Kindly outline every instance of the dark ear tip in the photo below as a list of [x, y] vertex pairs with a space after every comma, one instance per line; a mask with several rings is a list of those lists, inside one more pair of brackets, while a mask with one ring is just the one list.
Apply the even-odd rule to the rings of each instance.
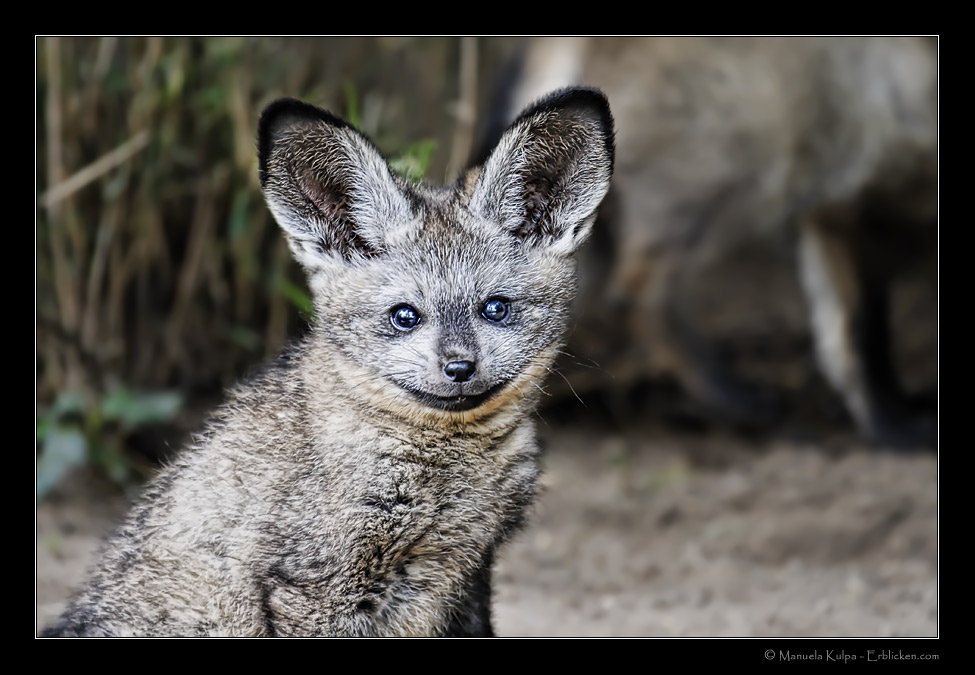
[[261, 115], [258, 127], [259, 136], [270, 132], [280, 126], [305, 121], [322, 121], [332, 126], [345, 127], [350, 126], [344, 120], [328, 111], [316, 106], [294, 98], [280, 98], [267, 105]]
[[587, 110], [596, 115], [607, 129], [612, 133], [613, 127], [613, 120], [608, 100], [605, 94], [597, 88], [579, 86], [559, 89], [543, 97], [532, 104], [519, 116], [523, 118], [534, 114], [551, 110], [559, 110], [574, 109]]
[[321, 108], [294, 98], [280, 98], [267, 105], [260, 116], [257, 135], [260, 183], [264, 187], [267, 177], [266, 167], [271, 150], [281, 131], [296, 125], [320, 122], [336, 128], [351, 127], [344, 120]]
[[547, 111], [579, 112], [597, 120], [602, 132], [606, 150], [612, 164], [615, 158], [615, 127], [608, 99], [602, 91], [593, 87], [576, 86], [559, 89], [543, 97], [530, 106], [519, 116], [519, 120]]

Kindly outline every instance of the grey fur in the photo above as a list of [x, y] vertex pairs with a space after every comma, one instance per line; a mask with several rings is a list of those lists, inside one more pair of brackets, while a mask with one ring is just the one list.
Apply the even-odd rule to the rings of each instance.
[[[586, 238], [612, 174], [613, 125], [605, 97], [591, 89], [561, 91], [535, 104], [512, 124], [483, 168], [474, 168], [449, 188], [409, 185], [395, 175], [367, 138], [328, 113], [293, 100], [276, 101], [262, 115], [259, 134], [261, 180], [267, 202], [309, 276], [317, 317], [312, 333], [251, 382], [238, 386], [200, 434], [149, 486], [119, 531], [108, 541], [86, 583], [48, 635], [227, 635], [244, 636], [491, 635], [491, 568], [498, 547], [519, 527], [535, 494], [538, 452], [532, 416], [542, 383], [564, 337], [574, 288], [574, 250]], [[390, 312], [406, 303], [417, 310], [421, 321], [410, 331], [393, 326]], [[485, 301], [499, 297], [511, 305], [505, 320], [493, 323], [481, 315]], [[451, 380], [444, 365], [462, 361], [474, 364], [463, 380]]]

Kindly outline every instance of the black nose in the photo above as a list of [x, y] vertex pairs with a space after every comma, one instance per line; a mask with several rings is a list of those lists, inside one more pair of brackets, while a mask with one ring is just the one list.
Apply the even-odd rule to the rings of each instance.
[[447, 378], [455, 382], [461, 383], [470, 380], [473, 376], [476, 370], [475, 363], [470, 361], [454, 361], [448, 363], [443, 367], [443, 371]]

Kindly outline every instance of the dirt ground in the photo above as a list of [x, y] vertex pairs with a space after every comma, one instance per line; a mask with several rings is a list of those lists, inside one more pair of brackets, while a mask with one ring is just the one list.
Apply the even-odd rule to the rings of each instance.
[[937, 471], [935, 454], [881, 454], [840, 438], [832, 448], [780, 441], [747, 442], [722, 435], [696, 438], [652, 431], [625, 435], [566, 430], [553, 434], [546, 467], [545, 491], [532, 526], [515, 541], [499, 564], [497, 626], [502, 635], [550, 636], [937, 636]]
[[[505, 548], [496, 570], [495, 627], [500, 636], [938, 636], [937, 463], [934, 452], [893, 453], [864, 448], [853, 436], [840, 433], [821, 444], [769, 439], [753, 440], [725, 432], [683, 433], [653, 422], [623, 432], [552, 419], [541, 425], [546, 445], [544, 491], [529, 526]], [[79, 480], [37, 510], [37, 627], [53, 619], [80, 578], [95, 546], [124, 508], [124, 498], [94, 498]]]

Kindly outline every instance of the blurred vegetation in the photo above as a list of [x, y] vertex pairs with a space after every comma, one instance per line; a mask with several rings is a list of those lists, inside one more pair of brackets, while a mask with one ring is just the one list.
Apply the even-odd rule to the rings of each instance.
[[[503, 42], [465, 38], [327, 38], [43, 37], [36, 42], [36, 320], [36, 390], [39, 494], [50, 489], [70, 468], [87, 463], [122, 481], [139, 465], [128, 456], [133, 437], [166, 424], [188, 429], [199, 423], [200, 405], [210, 405], [223, 389], [303, 330], [311, 307], [305, 284], [261, 198], [256, 169], [255, 134], [258, 115], [266, 103], [280, 96], [294, 96], [326, 107], [364, 129], [404, 175], [441, 182], [453, 180], [470, 150], [478, 74], [503, 47]], [[163, 451], [148, 442], [150, 456]]]

